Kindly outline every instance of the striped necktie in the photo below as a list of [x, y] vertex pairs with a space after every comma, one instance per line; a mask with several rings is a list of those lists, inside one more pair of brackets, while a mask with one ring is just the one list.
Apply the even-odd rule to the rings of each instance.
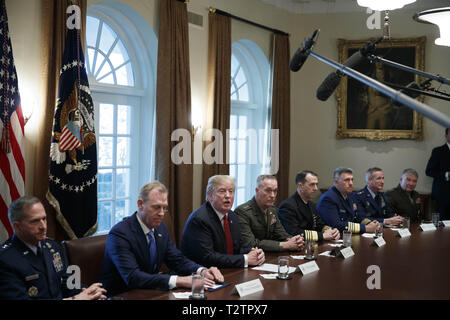
[[233, 254], [233, 242], [232, 238], [229, 224], [227, 216], [227, 214], [225, 214], [223, 219], [224, 233], [225, 231], [226, 246], [227, 254]]

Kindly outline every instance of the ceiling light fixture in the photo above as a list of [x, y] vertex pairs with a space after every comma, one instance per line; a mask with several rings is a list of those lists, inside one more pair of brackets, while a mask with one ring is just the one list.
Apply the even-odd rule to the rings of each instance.
[[358, 5], [363, 7], [367, 7], [373, 10], [378, 11], [382, 11], [399, 9], [408, 4], [415, 2], [417, 0], [357, 0]]
[[428, 10], [423, 11], [419, 13], [417, 13], [413, 16], [414, 20], [424, 23], [429, 23], [434, 24], [438, 26], [440, 31], [440, 38], [435, 39], [435, 44], [445, 46], [450, 46], [450, 7], [445, 7], [443, 8], [439, 8]]

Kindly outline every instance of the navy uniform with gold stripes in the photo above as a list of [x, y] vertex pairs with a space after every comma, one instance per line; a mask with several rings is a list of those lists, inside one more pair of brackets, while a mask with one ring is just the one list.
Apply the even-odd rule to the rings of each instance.
[[359, 208], [353, 194], [349, 194], [345, 200], [335, 186], [333, 186], [321, 196], [317, 206], [317, 210], [320, 216], [326, 224], [337, 229], [341, 232], [345, 229], [347, 229], [354, 233], [366, 233], [365, 225], [369, 223], [369, 219], [365, 218], [365, 214], [362, 212], [362, 208]]
[[24, 243], [15, 235], [14, 235], [0, 246], [0, 299], [20, 300], [37, 299], [61, 299], [75, 294], [80, 292], [80, 290], [71, 290], [67, 289], [66, 282], [69, 275], [66, 273], [67, 267], [65, 263], [62, 247], [56, 242], [48, 238], [40, 242], [40, 248], [34, 254], [33, 250]]
[[301, 198], [297, 191], [293, 195], [281, 203], [278, 212], [279, 219], [288, 233], [292, 235], [300, 234], [304, 237], [305, 241], [323, 241], [323, 232], [331, 227], [326, 225], [317, 213], [316, 206], [312, 201], [304, 202]]

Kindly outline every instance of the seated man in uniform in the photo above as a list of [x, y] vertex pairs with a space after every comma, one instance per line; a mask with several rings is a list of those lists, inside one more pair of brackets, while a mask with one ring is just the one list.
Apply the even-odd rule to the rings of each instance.
[[234, 201], [235, 185], [235, 179], [227, 175], [216, 175], [209, 178], [206, 192], [207, 194], [207, 201], [199, 208], [190, 214], [183, 230], [181, 248], [182, 252], [189, 258], [206, 266], [215, 265], [222, 268], [226, 268], [256, 266], [263, 264], [265, 260], [264, 251], [260, 248], [255, 248], [246, 247], [241, 234], [238, 217], [231, 209]]
[[8, 216], [14, 231], [14, 235], [0, 246], [0, 299], [22, 300], [35, 299], [59, 299], [68, 298], [72, 300], [87, 300], [106, 299], [105, 291], [100, 283], [96, 283], [87, 288], [70, 288], [67, 282], [70, 275], [67, 271], [62, 247], [56, 242], [46, 237], [47, 227], [46, 212], [40, 200], [35, 197], [24, 196], [11, 203], [8, 210]]
[[394, 214], [388, 206], [386, 200], [382, 191], [384, 186], [384, 175], [383, 170], [377, 167], [367, 169], [365, 177], [367, 185], [362, 189], [354, 193], [358, 207], [363, 207], [367, 218], [374, 219], [383, 224], [398, 225], [402, 223], [403, 219], [400, 215]]
[[[137, 212], [118, 223], [109, 232], [106, 243], [104, 262], [101, 275], [102, 281], [110, 293], [114, 294], [133, 289], [147, 289], [168, 290], [176, 287], [191, 288], [192, 282], [192, 273], [204, 275], [206, 285], [213, 285], [215, 281], [223, 282], [223, 277], [219, 270], [214, 267], [207, 269], [188, 259], [177, 249], [170, 237], [168, 229], [162, 221], [168, 209], [168, 193], [166, 187], [158, 181], [154, 181], [143, 186], [140, 191], [137, 203], [138, 207]], [[171, 271], [182, 276], [159, 273], [163, 261]]]
[[326, 240], [338, 240], [340, 236], [339, 230], [330, 227], [325, 224], [320, 217], [317, 212], [315, 203], [311, 202], [318, 190], [318, 176], [314, 172], [305, 170], [306, 171], [299, 172], [296, 176], [297, 191], [292, 196], [281, 203], [278, 213], [280, 220], [287, 231], [291, 234], [299, 234], [304, 235], [305, 240], [319, 241]]
[[297, 251], [303, 249], [303, 239], [300, 235], [292, 236], [286, 232], [277, 215], [277, 208], [273, 206], [277, 196], [278, 186], [276, 178], [272, 175], [260, 175], [257, 179], [257, 186], [255, 190], [255, 195], [252, 199], [236, 208], [235, 211], [239, 218], [241, 233], [243, 239], [247, 246], [252, 247], [257, 247], [261, 248], [265, 251], [281, 251], [286, 250]]
[[358, 208], [356, 201], [352, 195], [353, 187], [353, 171], [349, 168], [339, 167], [334, 170], [333, 177], [334, 186], [327, 191], [321, 196], [317, 206], [317, 210], [320, 216], [327, 225], [338, 229], [342, 232], [345, 228], [354, 233], [362, 233], [366, 232], [370, 233], [374, 233], [379, 226], [379, 224], [376, 220], [372, 221], [366, 218], [362, 208]]
[[399, 185], [395, 188], [388, 191], [385, 194], [386, 201], [391, 210], [405, 217], [410, 217], [411, 223], [418, 223], [422, 221], [421, 204], [419, 193], [415, 189], [418, 179], [418, 175], [417, 171], [411, 168], [408, 168], [403, 171]]

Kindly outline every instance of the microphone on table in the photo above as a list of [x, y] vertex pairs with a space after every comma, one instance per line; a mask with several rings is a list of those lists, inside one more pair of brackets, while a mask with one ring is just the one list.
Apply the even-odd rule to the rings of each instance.
[[290, 62], [289, 67], [292, 71], [296, 72], [299, 71], [308, 57], [310, 53], [310, 50], [315, 43], [315, 40], [314, 40], [318, 33], [319, 33], [320, 29], [316, 29], [310, 37], [304, 42], [303, 46], [299, 47], [295, 53], [294, 54]]
[[[384, 39], [381, 37], [373, 42], [368, 42], [365, 46], [356, 52], [346, 60], [343, 64], [345, 66], [353, 69], [357, 69], [364, 65], [364, 64], [368, 62], [367, 56], [373, 53], [377, 44]], [[341, 71], [337, 70], [337, 71], [330, 73], [321, 84], [318, 88], [316, 92], [316, 97], [322, 101], [326, 101], [332, 94], [335, 90], [339, 84], [342, 77], [344, 75]]]

